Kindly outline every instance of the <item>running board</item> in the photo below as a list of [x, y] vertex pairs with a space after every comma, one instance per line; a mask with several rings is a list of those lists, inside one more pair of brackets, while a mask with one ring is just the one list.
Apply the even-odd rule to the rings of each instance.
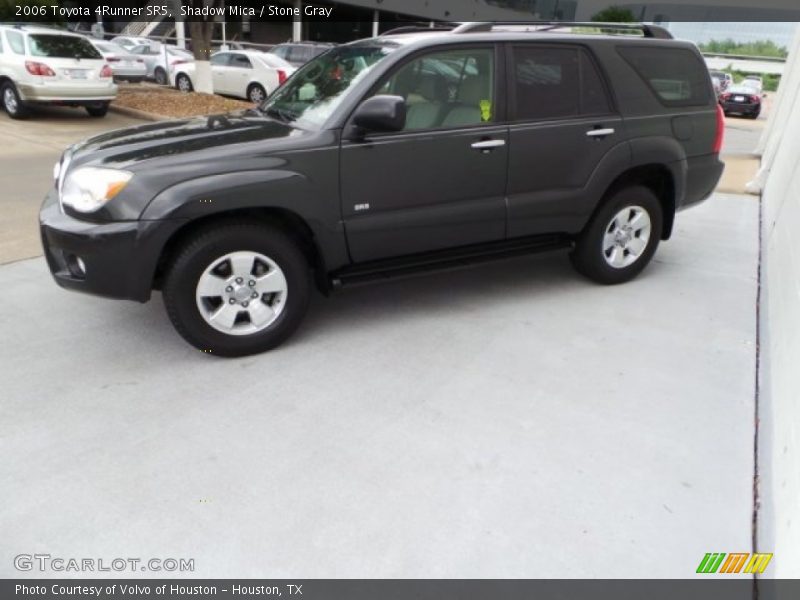
[[452, 268], [517, 256], [571, 247], [572, 242], [568, 237], [561, 235], [543, 235], [533, 237], [462, 247], [369, 262], [343, 268], [332, 274], [331, 285], [333, 289], [355, 284], [410, 275], [415, 273]]

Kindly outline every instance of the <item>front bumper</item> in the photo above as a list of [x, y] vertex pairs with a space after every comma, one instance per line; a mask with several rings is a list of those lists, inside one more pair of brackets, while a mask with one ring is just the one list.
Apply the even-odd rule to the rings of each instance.
[[80, 220], [63, 213], [58, 203], [56, 192], [53, 188], [47, 196], [40, 212], [40, 228], [45, 257], [51, 272], [57, 284], [64, 288], [112, 298], [127, 299], [142, 302], [149, 300], [159, 258], [168, 238], [183, 222], [174, 220], [152, 221], [127, 221], [103, 223], [93, 223]]
[[110, 101], [117, 97], [118, 87], [112, 83], [100, 83], [92, 82], [91, 84], [81, 85], [70, 85], [58, 83], [46, 84], [18, 84], [17, 88], [23, 101], [30, 102], [88, 103], [102, 101]]

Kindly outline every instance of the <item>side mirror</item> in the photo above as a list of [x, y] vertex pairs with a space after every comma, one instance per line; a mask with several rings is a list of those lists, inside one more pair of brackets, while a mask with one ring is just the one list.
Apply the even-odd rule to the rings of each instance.
[[356, 110], [353, 117], [353, 124], [363, 130], [377, 132], [391, 132], [400, 131], [405, 127], [406, 115], [406, 103], [402, 97], [389, 95], [378, 95], [365, 100]]

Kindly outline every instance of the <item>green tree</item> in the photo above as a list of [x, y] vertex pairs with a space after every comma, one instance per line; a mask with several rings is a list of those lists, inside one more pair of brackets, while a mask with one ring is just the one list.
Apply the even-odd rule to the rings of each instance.
[[625, 23], [636, 22], [637, 20], [632, 11], [626, 8], [617, 6], [609, 6], [609, 7], [597, 13], [590, 18], [592, 22]]
[[779, 46], [771, 40], [764, 40], [752, 42], [737, 42], [732, 39], [727, 39], [723, 40], [712, 40], [706, 43], [702, 43], [698, 45], [701, 51], [709, 53], [730, 54], [753, 56], [772, 58], [786, 58], [788, 55], [788, 51], [785, 47]]

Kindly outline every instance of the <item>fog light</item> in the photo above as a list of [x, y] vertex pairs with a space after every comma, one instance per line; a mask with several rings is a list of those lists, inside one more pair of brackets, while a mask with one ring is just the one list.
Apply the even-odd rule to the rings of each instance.
[[65, 257], [66, 266], [69, 271], [71, 276], [80, 279], [84, 279], [86, 275], [86, 265], [82, 258], [72, 254], [70, 254]]

